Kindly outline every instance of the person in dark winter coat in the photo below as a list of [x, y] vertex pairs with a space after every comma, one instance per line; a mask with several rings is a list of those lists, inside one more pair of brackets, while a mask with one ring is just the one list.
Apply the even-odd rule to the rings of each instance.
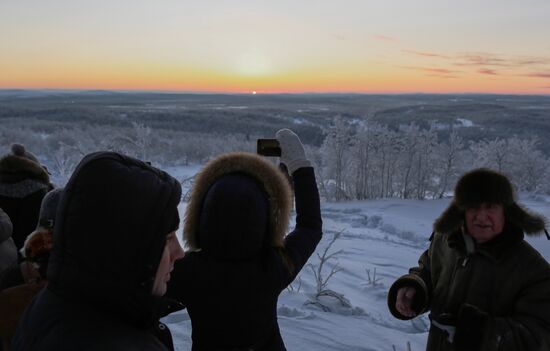
[[21, 256], [19, 261], [16, 261], [0, 275], [0, 292], [11, 287], [37, 282], [46, 278], [47, 264], [53, 241], [53, 231], [56, 211], [63, 189], [61, 188], [48, 192], [42, 201], [38, 220], [38, 224], [35, 230], [26, 237], [23, 248], [20, 251]]
[[28, 307], [20, 321], [12, 342], [13, 350], [25, 351], [68, 350], [173, 350], [171, 335], [165, 325], [159, 322], [159, 318], [184, 306], [163, 297], [175, 261], [184, 255], [175, 235], [179, 222], [177, 209], [181, 196], [181, 186], [176, 180], [164, 172], [138, 160], [112, 152], [98, 152], [86, 156], [79, 164], [65, 187], [56, 215], [53, 247], [50, 257], [47, 274], [48, 284], [38, 294]]
[[47, 170], [42, 166], [34, 155], [27, 151], [23, 145], [17, 144], [12, 144], [10, 153], [0, 158], [0, 206], [9, 216], [13, 225], [13, 229], [12, 238], [18, 250], [22, 248], [26, 237], [34, 230], [37, 224], [41, 202], [46, 193], [53, 189]]
[[17, 260], [17, 250], [13, 241], [11, 237], [13, 228], [11, 221], [8, 215], [0, 207], [0, 276], [2, 276], [2, 272], [11, 265]]
[[278, 294], [291, 283], [313, 252], [321, 238], [322, 232], [319, 198], [314, 171], [306, 157], [302, 144], [296, 134], [288, 130], [281, 130], [276, 134], [282, 151], [281, 162], [285, 163], [292, 177], [296, 203], [296, 228], [286, 236], [292, 204], [290, 184], [284, 174], [274, 165], [263, 157], [247, 153], [231, 153], [222, 155], [208, 163], [197, 176], [186, 211], [184, 237], [187, 246], [190, 250], [182, 260], [176, 263], [172, 279], [169, 284], [167, 295], [180, 301], [186, 306], [192, 322], [192, 350], [286, 350], [278, 326], [276, 313]]
[[53, 233], [56, 210], [63, 191], [63, 188], [50, 191], [44, 198], [41, 205], [39, 220], [36, 230], [28, 236], [21, 251], [23, 259], [21, 263], [17, 263], [11, 266], [9, 272], [7, 271], [0, 283], [0, 338], [4, 345], [4, 351], [11, 350], [11, 340], [15, 332], [17, 324], [25, 309], [34, 297], [46, 284], [46, 275], [48, 259], [53, 245]]
[[550, 350], [550, 265], [535, 249], [524, 240], [524, 233], [531, 235], [545, 231], [545, 220], [542, 216], [531, 213], [516, 203], [512, 186], [504, 175], [487, 169], [479, 169], [470, 172], [461, 177], [456, 186], [454, 199], [434, 225], [435, 231], [429, 249], [419, 258], [419, 266], [411, 269], [408, 274], [398, 279], [389, 290], [388, 301], [390, 312], [397, 318], [407, 320], [430, 310], [431, 325], [426, 350], [487, 351], [537, 351]]

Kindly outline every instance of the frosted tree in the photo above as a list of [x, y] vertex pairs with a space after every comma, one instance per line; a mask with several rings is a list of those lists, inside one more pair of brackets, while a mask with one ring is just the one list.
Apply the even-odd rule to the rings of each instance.
[[354, 141], [353, 133], [351, 125], [340, 118], [336, 118], [333, 125], [328, 128], [326, 137], [322, 147], [322, 151], [326, 160], [325, 162], [327, 174], [326, 178], [331, 179], [334, 183], [334, 193], [332, 197], [337, 201], [348, 199], [350, 198], [346, 190], [345, 174], [350, 163], [350, 151]]
[[494, 169], [500, 172], [504, 173], [510, 177], [519, 190], [533, 192], [539, 191], [543, 188], [546, 181], [546, 174], [549, 163], [548, 159], [537, 149], [538, 145], [538, 141], [535, 137], [528, 140], [519, 139], [515, 136], [507, 139], [496, 139], [488, 141], [481, 141], [477, 143], [472, 143], [470, 148], [475, 156], [475, 165], [478, 167], [485, 167]]
[[420, 130], [417, 136], [418, 140], [416, 144], [418, 150], [416, 154], [414, 171], [415, 177], [414, 189], [415, 197], [418, 199], [423, 199], [426, 197], [427, 193], [432, 187], [433, 171], [435, 164], [435, 151], [437, 144], [437, 135], [434, 129], [430, 128], [425, 130]]
[[497, 171], [502, 172], [508, 167], [509, 163], [508, 158], [509, 154], [507, 142], [503, 139], [497, 138], [492, 140], [482, 140], [476, 143], [472, 142], [470, 145], [470, 149], [474, 156], [474, 164], [478, 167], [485, 167], [497, 170]]
[[544, 181], [549, 164], [549, 162], [538, 148], [538, 139], [534, 138], [523, 140], [516, 137], [513, 137], [507, 140], [507, 149], [509, 152], [509, 168], [505, 172], [510, 175], [519, 189], [523, 191], [532, 192], [538, 192], [542, 190]]
[[441, 198], [443, 197], [445, 193], [454, 182], [461, 172], [460, 168], [462, 163], [464, 143], [462, 139], [454, 129], [450, 134], [447, 142], [443, 142], [438, 145], [437, 149], [438, 167], [434, 167], [434, 171], [437, 175], [439, 179], [439, 185], [438, 190], [434, 193], [434, 197]]
[[399, 169], [401, 173], [401, 190], [402, 198], [406, 199], [414, 197], [419, 198], [423, 198], [426, 192], [428, 185], [428, 178], [433, 156], [433, 152], [437, 137], [434, 130], [422, 130], [415, 123], [400, 127], [399, 131], [401, 136]]

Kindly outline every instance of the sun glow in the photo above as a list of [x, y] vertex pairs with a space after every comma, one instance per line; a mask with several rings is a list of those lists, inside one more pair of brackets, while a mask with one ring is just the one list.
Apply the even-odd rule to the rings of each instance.
[[273, 66], [269, 59], [266, 56], [256, 52], [248, 52], [240, 55], [236, 57], [234, 65], [234, 69], [236, 73], [240, 75], [252, 77], [259, 76], [265, 76], [273, 73]]

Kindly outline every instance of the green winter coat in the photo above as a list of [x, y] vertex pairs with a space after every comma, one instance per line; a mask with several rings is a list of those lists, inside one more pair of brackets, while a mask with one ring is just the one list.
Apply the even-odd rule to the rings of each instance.
[[497, 238], [483, 244], [476, 244], [470, 236], [465, 234], [449, 209], [435, 224], [436, 231], [429, 248], [419, 259], [419, 266], [411, 269], [409, 273], [396, 281], [389, 290], [388, 303], [390, 310], [397, 319], [410, 319], [398, 312], [395, 307], [397, 292], [401, 287], [411, 286], [416, 288], [417, 293], [413, 302], [413, 309], [419, 314], [429, 311], [431, 323], [427, 347], [428, 351], [454, 350], [459, 351], [525, 351], [550, 350], [550, 265], [535, 249], [524, 240], [524, 231], [529, 232], [544, 230], [544, 221], [526, 212], [519, 213], [522, 220], [507, 220], [504, 230]]

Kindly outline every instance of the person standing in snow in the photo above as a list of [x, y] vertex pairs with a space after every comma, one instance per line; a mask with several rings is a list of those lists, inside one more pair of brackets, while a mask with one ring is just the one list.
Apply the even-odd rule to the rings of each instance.
[[0, 206], [9, 216], [13, 226], [12, 238], [18, 251], [22, 248], [26, 237], [34, 230], [37, 224], [41, 202], [46, 193], [53, 189], [47, 170], [42, 166], [34, 155], [26, 150], [24, 146], [20, 144], [12, 144], [10, 153], [0, 158]]
[[56, 211], [63, 188], [50, 191], [44, 198], [41, 205], [39, 220], [36, 230], [28, 236], [21, 251], [23, 259], [21, 263], [15, 262], [6, 272], [0, 281], [0, 338], [4, 345], [4, 351], [11, 350], [11, 340], [15, 332], [16, 326], [26, 307], [32, 299], [46, 284], [46, 274], [48, 261], [53, 242], [53, 232]]
[[322, 230], [319, 197], [314, 172], [298, 136], [288, 129], [282, 129], [276, 135], [281, 147], [281, 162], [285, 164], [292, 177], [296, 203], [296, 228], [286, 236], [292, 204], [290, 183], [281, 170], [261, 156], [247, 153], [231, 153], [222, 155], [211, 161], [197, 175], [186, 211], [184, 237], [187, 246], [190, 250], [182, 260], [176, 263], [172, 279], [169, 284], [167, 295], [182, 302], [186, 306], [192, 322], [192, 350], [285, 350], [277, 321], [277, 302], [279, 294], [291, 283], [314, 251], [321, 238]]
[[175, 234], [179, 221], [177, 208], [181, 195], [181, 187], [178, 181], [164, 172], [136, 159], [112, 152], [98, 152], [86, 156], [79, 164], [65, 187], [56, 215], [53, 246], [48, 265], [47, 286], [38, 293], [21, 318], [12, 343], [13, 350], [25, 351], [58, 350], [173, 350], [171, 333], [158, 319], [184, 306], [163, 297], [175, 261], [184, 256]]
[[454, 198], [450, 205], [436, 221], [430, 247], [419, 259], [419, 266], [411, 269], [409, 273], [396, 281], [389, 290], [388, 305], [391, 312], [396, 318], [407, 320], [430, 310], [431, 325], [428, 338], [427, 350], [484, 351], [510, 350], [521, 351], [550, 350], [550, 265], [535, 249], [524, 240], [524, 233], [531, 235], [545, 230], [545, 220], [542, 216], [531, 213], [517, 204], [511, 183], [504, 175], [488, 169], [477, 169], [462, 176], [456, 185]]

